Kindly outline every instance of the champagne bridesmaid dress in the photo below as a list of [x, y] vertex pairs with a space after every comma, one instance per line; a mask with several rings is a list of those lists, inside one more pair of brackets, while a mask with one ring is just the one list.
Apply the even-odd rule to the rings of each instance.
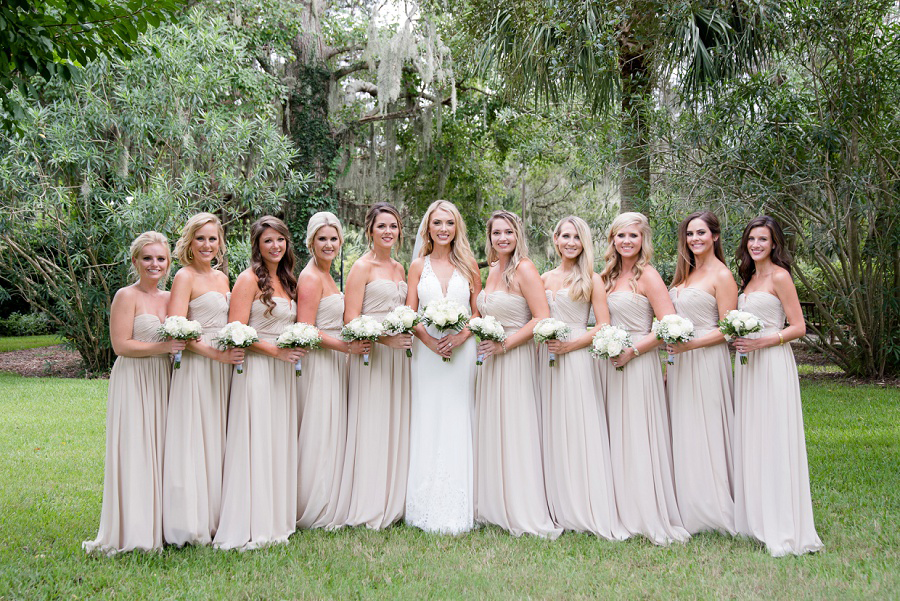
[[[669, 395], [675, 484], [678, 506], [685, 528], [692, 534], [708, 529], [735, 535], [732, 464], [733, 384], [730, 358], [727, 345], [723, 343], [678, 354], [667, 370], [667, 384]], [[695, 327], [695, 337], [700, 337], [718, 328], [718, 306], [715, 297], [702, 289], [686, 287], [671, 290], [670, 295], [678, 314], [691, 320]]]
[[[404, 513], [409, 459], [410, 391], [410, 361], [404, 350], [373, 343], [370, 355], [370, 365], [365, 367], [362, 355], [350, 355], [349, 360], [348, 421], [346, 451], [342, 471], [338, 507], [329, 528], [364, 525], [371, 529], [383, 529], [402, 518]], [[361, 313], [381, 320], [394, 308], [405, 303], [407, 287], [405, 283], [377, 278], [366, 285]]]
[[[181, 546], [185, 544], [210, 544], [219, 522], [228, 401], [230, 391], [232, 366], [185, 350], [180, 369], [174, 370], [168, 408], [163, 493], [164, 538], [167, 543]], [[210, 291], [190, 301], [187, 318], [201, 322], [203, 329], [202, 342], [215, 347], [214, 337], [227, 322], [230, 295]]]
[[[620, 517], [625, 528], [632, 534], [644, 536], [655, 544], [665, 545], [674, 541], [685, 542], [691, 537], [683, 527], [676, 500], [673, 477], [668, 414], [659, 357], [655, 349], [631, 360], [622, 371], [617, 371], [608, 360], [600, 362], [607, 409], [614, 488]], [[612, 325], [627, 329], [635, 344], [650, 332], [653, 315], [651, 304], [646, 297], [627, 291], [615, 291], [607, 295]]]
[[[341, 352], [322, 348], [312, 351], [302, 360], [303, 375], [299, 382], [299, 452], [297, 528], [319, 528], [327, 526], [334, 518], [340, 489], [341, 475], [346, 444], [347, 416], [347, 355]], [[344, 299], [342, 293], [321, 298], [314, 323], [322, 332], [338, 339], [343, 323]]]
[[[735, 361], [735, 427], [734, 431], [735, 515], [737, 532], [762, 541], [773, 556], [814, 552], [824, 548], [814, 526], [798, 373], [790, 344], [750, 352], [747, 366]], [[781, 301], [775, 296], [763, 290], [739, 296], [739, 309], [755, 314], [764, 322], [764, 331], [747, 336], [753, 338], [769, 335], [783, 328], [785, 316]]]
[[[293, 364], [247, 349], [242, 374], [234, 372], [229, 408], [224, 470], [221, 519], [214, 541], [215, 548], [249, 550], [276, 543], [285, 543], [296, 528], [297, 495], [298, 436], [297, 427], [298, 381]], [[267, 315], [268, 307], [259, 299], [252, 303], [248, 324], [256, 329], [260, 340], [272, 343], [296, 318], [296, 302], [274, 296], [275, 308]]]
[[[90, 553], [95, 551], [109, 555], [124, 551], [161, 549], [163, 544], [162, 527], [162, 471], [167, 401], [170, 376], [170, 360], [168, 354], [139, 358], [118, 356], [111, 373], [108, 389], [104, 486], [100, 525], [96, 539], [82, 543], [84, 550]], [[158, 330], [161, 324], [156, 315], [142, 314], [134, 317], [132, 339], [155, 343], [161, 340]]]
[[[545, 343], [539, 346], [539, 368], [541, 389], [543, 454], [548, 504], [554, 523], [566, 530], [592, 533], [609, 540], [624, 540], [629, 535], [619, 520], [613, 488], [609, 443], [602, 387], [597, 364], [586, 348], [558, 355], [554, 367], [549, 367], [549, 352]], [[590, 302], [570, 300], [567, 288], [554, 293], [546, 291], [552, 317], [567, 323], [571, 329], [570, 340], [583, 336], [587, 330]]]
[[[536, 351], [533, 342], [529, 341], [505, 353], [486, 358], [483, 365], [476, 368], [475, 511], [476, 522], [496, 524], [516, 537], [526, 533], [552, 539], [558, 537], [562, 530], [554, 525], [548, 509], [542, 464], [539, 418], [539, 392], [536, 369]], [[488, 293], [482, 290], [477, 299], [479, 313], [497, 318], [509, 335], [514, 333], [531, 320], [531, 313], [524, 297], [500, 291]]]

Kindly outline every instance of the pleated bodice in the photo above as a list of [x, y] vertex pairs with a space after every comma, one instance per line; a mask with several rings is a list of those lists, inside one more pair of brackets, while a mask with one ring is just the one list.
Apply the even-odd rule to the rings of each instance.
[[483, 290], [478, 294], [477, 303], [479, 311], [482, 315], [489, 315], [496, 318], [508, 332], [520, 329], [533, 317], [524, 297], [502, 291], [487, 292]]
[[158, 317], [153, 314], [141, 314], [135, 316], [133, 323], [132, 339], [145, 342], [158, 342], [162, 340], [162, 336], [159, 331], [161, 323]]
[[749, 312], [760, 318], [764, 324], [761, 332], [748, 335], [747, 338], [756, 338], [771, 334], [783, 328], [786, 318], [782, 304], [778, 297], [766, 291], [753, 291], [753, 292], [741, 294], [738, 300], [738, 310]]
[[362, 309], [362, 314], [378, 319], [382, 319], [394, 308], [405, 303], [407, 292], [407, 283], [402, 281], [398, 282], [385, 279], [376, 279], [366, 284]]
[[224, 295], [217, 291], [209, 291], [189, 301], [187, 318], [199, 322], [203, 328], [204, 335], [217, 333], [227, 322], [229, 306], [230, 293]]
[[546, 291], [551, 317], [565, 322], [572, 330], [569, 340], [576, 338], [585, 332], [591, 307], [590, 303], [582, 301], [575, 301], [570, 298], [568, 294], [568, 289], [560, 289], [555, 294], [550, 291]]
[[625, 329], [632, 335], [632, 339], [636, 341], [649, 333], [652, 325], [653, 310], [647, 297], [627, 291], [616, 291], [608, 294], [608, 303], [611, 319], [611, 324]]
[[256, 329], [260, 340], [272, 342], [284, 331], [287, 326], [295, 322], [296, 318], [296, 305], [295, 301], [279, 297], [271, 297], [276, 304], [275, 308], [267, 315], [268, 308], [259, 298], [252, 303], [248, 323]]
[[339, 337], [343, 325], [344, 297], [342, 292], [321, 298], [316, 316], [315, 325], [319, 330], [332, 336]]
[[717, 328], [719, 313], [715, 296], [699, 288], [686, 287], [679, 289], [673, 289], [669, 292], [677, 314], [690, 320], [694, 325], [695, 337], [700, 337]]

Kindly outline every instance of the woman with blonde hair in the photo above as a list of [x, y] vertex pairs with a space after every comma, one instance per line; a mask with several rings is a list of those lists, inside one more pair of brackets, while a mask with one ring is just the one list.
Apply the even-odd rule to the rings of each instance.
[[546, 538], [557, 538], [562, 531], [553, 522], [548, 509], [541, 455], [540, 426], [540, 392], [537, 380], [533, 331], [538, 321], [549, 316], [549, 309], [539, 273], [527, 255], [527, 245], [520, 219], [509, 211], [495, 211], [487, 222], [487, 253], [491, 268], [484, 289], [478, 296], [477, 303], [480, 314], [494, 316], [504, 327], [508, 336], [504, 342], [481, 341], [476, 352], [485, 356], [484, 366], [477, 368], [476, 383], [475, 502], [477, 522], [496, 524], [517, 537], [527, 533]]
[[[410, 433], [410, 461], [405, 522], [427, 531], [458, 534], [474, 528], [472, 412], [474, 404], [475, 344], [468, 329], [445, 335], [433, 328], [420, 323], [416, 328], [417, 343], [412, 361], [412, 403]], [[430, 302], [440, 299], [451, 299], [464, 307], [470, 315], [476, 314], [476, 298], [481, 289], [480, 274], [466, 234], [465, 224], [456, 206], [446, 200], [436, 200], [428, 207], [419, 230], [417, 244], [422, 249], [410, 265], [407, 303], [413, 310], [420, 311]]]
[[162, 548], [162, 476], [166, 413], [170, 375], [170, 354], [185, 349], [184, 341], [162, 339], [158, 331], [165, 318], [169, 293], [159, 289], [167, 278], [171, 261], [168, 240], [160, 233], [149, 231], [141, 234], [132, 242], [130, 250], [131, 270], [138, 281], [117, 291], [110, 309], [110, 338], [117, 357], [109, 379], [106, 426], [106, 452], [103, 495], [100, 525], [96, 539], [82, 543], [85, 550], [109, 555], [130, 550], [157, 550]]
[[164, 533], [166, 542], [180, 546], [186, 544], [209, 544], [215, 535], [219, 520], [228, 400], [230, 392], [232, 366], [243, 361], [244, 349], [219, 350], [214, 344], [213, 337], [227, 323], [230, 294], [229, 278], [225, 272], [225, 250], [224, 231], [219, 218], [210, 213], [198, 213], [188, 220], [176, 245], [176, 256], [182, 266], [175, 275], [167, 313], [199, 321], [204, 329], [201, 338], [187, 342], [180, 369], [174, 370], [169, 396], [163, 494]]
[[274, 340], [296, 319], [296, 277], [293, 272], [295, 261], [290, 233], [284, 222], [274, 216], [263, 216], [250, 226], [251, 254], [250, 266], [239, 275], [235, 284], [229, 315], [229, 322], [239, 321], [256, 329], [259, 341], [248, 347], [243, 372], [234, 374], [229, 408], [223, 481], [221, 521], [213, 542], [215, 548], [249, 550], [276, 543], [285, 543], [296, 528], [297, 508], [298, 424], [297, 406], [298, 384], [293, 365], [306, 353], [306, 349], [277, 347]]
[[653, 320], [675, 312], [663, 280], [650, 264], [653, 254], [651, 232], [647, 218], [640, 213], [626, 212], [616, 217], [610, 226], [607, 238], [606, 265], [601, 276], [607, 295], [611, 324], [628, 330], [634, 344], [618, 356], [601, 364], [610, 440], [610, 452], [615, 494], [621, 522], [631, 534], [645, 536], [655, 544], [665, 545], [674, 541], [685, 542], [690, 536], [683, 527], [676, 500], [673, 477], [668, 414], [661, 370], [657, 350], [659, 343], [650, 331]]
[[[629, 535], [619, 520], [614, 493], [609, 451], [609, 442], [602, 385], [596, 363], [586, 351], [596, 331], [609, 321], [606, 292], [600, 277], [593, 271], [594, 253], [590, 229], [584, 219], [569, 215], [558, 222], [552, 236], [555, 249], [560, 258], [560, 265], [542, 275], [551, 316], [568, 324], [572, 331], [566, 341], [549, 341], [539, 352], [543, 454], [548, 504], [554, 522], [567, 530], [589, 532], [610, 540], [623, 540]], [[597, 324], [591, 330], [587, 328], [591, 307]], [[549, 352], [557, 355], [556, 366], [549, 367]]]

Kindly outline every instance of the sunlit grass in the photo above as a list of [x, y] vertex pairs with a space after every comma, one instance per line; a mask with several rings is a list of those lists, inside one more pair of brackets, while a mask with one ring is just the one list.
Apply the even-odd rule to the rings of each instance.
[[57, 335], [41, 335], [39, 336], [5, 337], [0, 337], [0, 352], [4, 352], [44, 347], [60, 344], [64, 341]]

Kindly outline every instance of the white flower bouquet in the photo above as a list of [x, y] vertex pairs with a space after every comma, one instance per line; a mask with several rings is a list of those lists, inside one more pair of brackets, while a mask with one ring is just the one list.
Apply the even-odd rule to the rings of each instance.
[[[449, 298], [435, 299], [426, 305], [422, 313], [422, 322], [435, 328], [442, 332], [455, 331], [459, 331], [466, 327], [470, 317], [470, 313], [468, 308]], [[448, 362], [452, 359], [444, 357], [443, 362]]]
[[[381, 322], [370, 316], [364, 315], [360, 315], [343, 326], [341, 333], [341, 337], [348, 342], [359, 340], [365, 340], [373, 342], [385, 333]], [[369, 353], [364, 353], [364, 365], [369, 366]]]
[[[539, 321], [536, 325], [533, 332], [533, 337], [536, 344], [544, 343], [551, 340], [565, 340], [571, 332], [571, 328], [566, 323], [554, 318], [546, 318]], [[549, 367], [555, 366], [556, 360], [556, 354], [551, 352], [549, 359]]]
[[[199, 321], [190, 320], [182, 316], [168, 316], [159, 329], [159, 334], [165, 337], [183, 341], [199, 339], [202, 334], [202, 326]], [[182, 351], [176, 351], [174, 358], [174, 368], [177, 369], [181, 368]]]
[[[611, 325], [604, 325], [593, 337], [589, 351], [592, 356], [602, 359], [610, 359], [621, 355], [625, 349], [630, 347], [634, 344], [628, 331], [620, 327]], [[616, 371], [623, 371], [624, 366], [617, 366]]]
[[[406, 334], [412, 333], [414, 326], [420, 323], [421, 319], [419, 315], [408, 306], [402, 305], [395, 308], [387, 314], [382, 322], [385, 334], [391, 335]], [[407, 357], [412, 357], [412, 350], [407, 348], [406, 353]]]
[[[694, 324], [687, 318], [674, 314], [665, 315], [661, 320], [654, 318], [651, 330], [658, 340], [662, 340], [667, 344], [674, 344], [688, 341], [694, 337]], [[674, 357], [672, 353], [668, 353], [667, 360], [667, 364], [674, 365]]]
[[[469, 320], [468, 325], [469, 329], [476, 337], [479, 342], [483, 340], [488, 340], [502, 343], [507, 337], [506, 333], [501, 323], [494, 316], [486, 316], [482, 317], [475, 317]], [[476, 365], [483, 365], [484, 355], [479, 353], [476, 360]]]
[[[229, 323], [220, 330], [216, 336], [215, 340], [220, 348], [224, 349], [231, 348], [246, 348], [259, 341], [257, 331], [252, 327], [238, 321], [234, 321]], [[237, 365], [237, 374], [243, 374], [243, 362]]]
[[[313, 325], [302, 322], [298, 322], [288, 325], [285, 330], [278, 336], [275, 343], [278, 348], [295, 348], [314, 349], [319, 348], [322, 340], [319, 329]], [[302, 361], [298, 360], [295, 365], [295, 372], [297, 377], [302, 376]]]
[[[749, 334], [760, 332], [763, 328], [763, 324], [761, 319], [755, 315], [749, 312], [736, 310], [732, 310], [727, 313], [724, 318], [718, 322], [719, 329], [729, 340], [738, 337], [743, 337]], [[742, 365], [748, 364], [748, 357], [747, 353], [738, 352], [737, 357]]]

